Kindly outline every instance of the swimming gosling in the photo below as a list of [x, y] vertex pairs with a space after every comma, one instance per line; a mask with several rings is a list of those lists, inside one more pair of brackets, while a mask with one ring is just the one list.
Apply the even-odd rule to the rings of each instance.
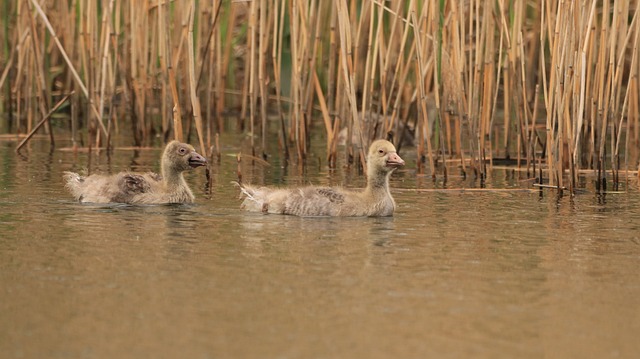
[[338, 187], [323, 187], [311, 186], [296, 188], [280, 188], [256, 187], [238, 183], [241, 191], [241, 197], [245, 196], [241, 206], [248, 211], [255, 212], [304, 216], [392, 216], [396, 208], [396, 204], [389, 190], [389, 177], [395, 169], [406, 164], [399, 156], [393, 144], [385, 140], [377, 140], [371, 144], [367, 158], [367, 185], [365, 189], [359, 191], [349, 190]]
[[121, 172], [114, 175], [100, 175], [96, 174], [84, 177], [72, 172], [64, 172], [66, 187], [79, 202], [86, 203], [116, 203], [139, 204], [170, 204], [193, 203], [194, 196], [183, 176], [183, 172], [197, 167], [206, 165], [206, 159], [195, 151], [194, 147], [189, 144], [173, 141], [166, 145], [161, 160], [161, 175], [152, 172], [142, 173]]

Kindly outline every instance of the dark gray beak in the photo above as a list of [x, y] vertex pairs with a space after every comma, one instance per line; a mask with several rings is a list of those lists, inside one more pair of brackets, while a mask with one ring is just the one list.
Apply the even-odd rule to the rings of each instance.
[[194, 168], [202, 166], [204, 166], [207, 164], [207, 160], [202, 156], [196, 152], [192, 152], [191, 154], [188, 162], [191, 167]]

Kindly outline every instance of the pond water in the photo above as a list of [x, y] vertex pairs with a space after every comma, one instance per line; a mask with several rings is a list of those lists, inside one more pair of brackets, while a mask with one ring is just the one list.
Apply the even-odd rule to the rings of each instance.
[[[495, 170], [486, 185], [496, 191], [417, 191], [444, 187], [443, 183], [416, 174], [415, 159], [406, 153], [407, 167], [392, 176], [393, 193], [399, 206], [393, 218], [302, 218], [241, 212], [236, 188], [229, 182], [236, 179], [236, 154], [241, 148], [241, 137], [223, 137], [221, 164], [212, 164], [213, 190], [209, 195], [202, 167], [186, 175], [197, 198], [195, 205], [159, 206], [83, 205], [73, 201], [62, 185], [62, 171], [89, 168], [93, 171], [157, 170], [161, 148], [138, 151], [119, 149], [110, 157], [61, 150], [70, 144], [62, 142], [49, 154], [47, 139], [35, 139], [25, 157], [14, 155], [15, 141], [0, 140], [0, 342], [4, 358], [461, 358], [633, 358], [640, 354], [640, 194], [636, 178], [632, 178], [621, 193], [598, 196], [589, 191], [573, 197], [518, 190], [531, 186], [509, 170]], [[241, 167], [245, 181], [270, 184], [342, 184], [350, 188], [365, 184], [359, 173], [341, 168], [331, 172], [321, 165], [282, 168], [274, 158], [272, 166], [253, 165], [245, 158]], [[452, 177], [447, 188], [475, 187], [474, 181]]]

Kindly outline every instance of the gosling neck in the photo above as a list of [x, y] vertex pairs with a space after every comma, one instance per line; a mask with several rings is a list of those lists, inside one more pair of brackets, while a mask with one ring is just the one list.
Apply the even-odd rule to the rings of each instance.
[[378, 169], [369, 168], [367, 176], [367, 191], [381, 192], [389, 193], [389, 178], [392, 171], [386, 171]]
[[168, 188], [174, 188], [184, 186], [186, 183], [184, 179], [182, 171], [173, 168], [169, 165], [165, 165], [163, 162], [161, 170], [163, 180]]

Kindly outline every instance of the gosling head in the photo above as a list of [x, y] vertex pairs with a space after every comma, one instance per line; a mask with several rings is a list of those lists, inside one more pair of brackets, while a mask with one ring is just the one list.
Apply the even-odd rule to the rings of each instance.
[[396, 148], [391, 142], [384, 140], [378, 140], [373, 142], [370, 146], [367, 160], [368, 160], [369, 173], [377, 172], [390, 173], [398, 167], [404, 166], [405, 162], [396, 152]]
[[201, 166], [205, 166], [207, 163], [206, 159], [195, 151], [194, 147], [188, 144], [173, 140], [167, 145], [163, 153], [162, 162], [163, 168], [169, 169], [176, 172], [181, 172]]

